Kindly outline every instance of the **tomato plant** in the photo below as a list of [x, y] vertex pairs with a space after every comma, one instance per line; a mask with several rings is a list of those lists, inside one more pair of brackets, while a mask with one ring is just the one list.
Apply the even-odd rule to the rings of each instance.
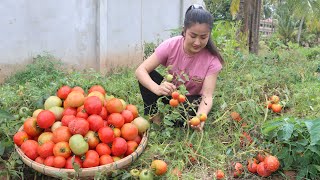
[[[320, 163], [320, 155], [317, 150], [320, 144], [319, 134], [320, 130], [320, 119], [309, 120], [303, 119], [299, 119], [291, 117], [286, 117], [284, 118], [277, 118], [271, 121], [266, 122], [263, 126], [263, 133], [266, 139], [270, 144], [271, 149], [273, 154], [274, 154], [278, 157], [281, 164], [278, 163], [274, 158], [270, 160], [272, 166], [267, 166], [271, 171], [280, 165], [281, 165], [284, 170], [298, 170], [297, 178], [303, 178], [307, 177], [312, 179], [318, 177], [320, 174], [317, 167], [313, 165]], [[277, 141], [277, 144], [272, 144]]]

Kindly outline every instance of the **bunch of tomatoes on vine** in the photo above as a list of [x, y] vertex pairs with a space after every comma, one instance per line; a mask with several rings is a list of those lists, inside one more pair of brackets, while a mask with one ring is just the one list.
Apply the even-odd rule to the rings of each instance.
[[149, 121], [138, 115], [138, 110], [136, 105], [127, 103], [122, 99], [107, 94], [106, 90], [100, 85], [92, 85], [86, 93], [80, 86], [71, 87], [65, 84], [57, 90], [56, 94], [49, 97], [45, 100], [43, 109], [38, 109], [33, 112], [31, 117], [26, 118], [23, 125], [13, 138], [14, 143], [19, 147], [26, 156], [37, 163], [58, 168], [74, 169], [74, 165], [83, 168], [89, 168], [112, 163], [121, 159], [131, 154], [136, 150], [140, 143], [144, 134], [150, 126]]

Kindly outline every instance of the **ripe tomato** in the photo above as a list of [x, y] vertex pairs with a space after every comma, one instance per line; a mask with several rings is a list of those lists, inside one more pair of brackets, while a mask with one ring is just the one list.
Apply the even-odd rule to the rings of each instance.
[[64, 115], [61, 120], [62, 125], [64, 126], [68, 126], [70, 122], [76, 118], [75, 115]]
[[242, 119], [239, 113], [235, 112], [231, 112], [231, 114], [230, 114], [232, 119], [239, 122], [239, 121], [243, 120]]
[[265, 167], [265, 163], [264, 162], [260, 162], [257, 167], [257, 172], [261, 177], [265, 177], [270, 176], [272, 172], [267, 170]]
[[138, 147], [138, 143], [134, 141], [127, 141], [127, 151], [125, 152], [125, 156], [132, 154], [136, 149]]
[[167, 163], [162, 160], [153, 160], [151, 164], [151, 169], [152, 169], [156, 170], [154, 171], [156, 175], [160, 176], [166, 173], [167, 169]]
[[109, 155], [102, 155], [101, 157], [100, 155], [99, 161], [99, 165], [103, 165], [113, 163], [114, 162], [112, 157]]
[[53, 156], [53, 148], [55, 144], [55, 143], [51, 141], [49, 141], [42, 144], [39, 144], [37, 148], [37, 152], [39, 155], [41, 157], [45, 159], [46, 158], [49, 156]]
[[72, 107], [67, 107], [69, 108], [65, 108], [62, 114], [62, 116], [68, 115], [72, 115], [76, 116], [77, 112], [77, 109]]
[[257, 155], [257, 159], [259, 162], [263, 162], [265, 158], [265, 154], [263, 153], [258, 153]]
[[90, 93], [94, 91], [97, 91], [103, 94], [104, 96], [106, 93], [106, 92], [104, 88], [100, 85], [94, 85], [90, 87], [88, 91], [88, 93]]
[[39, 136], [43, 130], [39, 127], [37, 125], [37, 119], [33, 117], [31, 117], [25, 120], [23, 129], [29, 136], [34, 137]]
[[216, 178], [216, 179], [221, 180], [219, 179], [224, 179], [224, 175], [225, 176], [223, 171], [222, 170], [218, 170], [215, 172]]
[[89, 149], [95, 149], [97, 145], [98, 145], [100, 141], [97, 134], [93, 131], [89, 130], [91, 131], [88, 131], [86, 135], [85, 134], [84, 138], [87, 142], [89, 146]]
[[169, 103], [171, 107], [172, 106], [173, 107], [177, 107], [179, 105], [179, 101], [176, 99], [170, 99]]
[[72, 135], [73, 134], [81, 134], [83, 137], [89, 130], [89, 122], [82, 118], [75, 118], [75, 119], [70, 122], [69, 121], [68, 127]]
[[142, 139], [140, 135], [139, 135], [133, 140], [136, 142], [138, 143], [136, 144], [140, 144], [140, 143]]
[[52, 126], [56, 119], [56, 118], [53, 112], [52, 112], [48, 110], [44, 110], [40, 112], [37, 117], [37, 123], [40, 128], [48, 128]]
[[82, 161], [79, 156], [77, 156], [73, 155], [73, 156], [68, 157], [66, 161], [65, 168], [68, 169], [74, 169], [74, 164], [78, 164], [81, 169], [82, 165]]
[[42, 157], [38, 156], [34, 161], [40, 164], [44, 164], [44, 159]]
[[266, 103], [266, 107], [269, 109], [271, 109], [272, 105], [272, 102], [271, 101], [267, 101]]
[[130, 111], [126, 109], [122, 111], [121, 115], [124, 117], [125, 123], [129, 123], [133, 121], [134, 117], [131, 111]]
[[63, 142], [61, 141], [68, 142], [70, 138], [72, 135], [68, 127], [66, 126], [60, 126], [60, 127], [56, 129], [53, 133], [53, 137], [52, 140], [54, 143]]
[[84, 102], [84, 108], [87, 114], [88, 113], [89, 115], [96, 114], [100, 114], [103, 105], [100, 99], [96, 96], [89, 96], [91, 97], [87, 97]]
[[112, 113], [121, 113], [124, 109], [123, 103], [122, 103], [120, 99], [116, 98], [113, 98], [107, 101], [105, 107], [106, 105], [107, 112], [111, 114]]
[[65, 108], [70, 107], [76, 108], [82, 106], [84, 103], [85, 97], [83, 93], [79, 91], [71, 91], [68, 96], [64, 102], [64, 106]]
[[27, 133], [23, 131], [19, 131], [13, 136], [13, 140], [14, 142], [17, 146], [21, 146], [23, 142], [29, 139], [29, 137]]
[[175, 91], [174, 92], [173, 91], [171, 95], [172, 99], [174, 99], [178, 100], [180, 94], [178, 93], [180, 92]]
[[121, 130], [118, 128], [113, 128], [114, 133], [115, 137], [121, 137]]
[[83, 118], [83, 119], [87, 119], [89, 115], [88, 112], [87, 114], [85, 110], [80, 110], [82, 111], [78, 111], [76, 115], [76, 117]]
[[280, 113], [282, 109], [282, 106], [279, 104], [272, 104], [271, 109], [272, 107], [272, 111], [276, 113]]
[[194, 126], [198, 126], [200, 123], [200, 119], [198, 117], [194, 117], [190, 120], [190, 124]]
[[133, 115], [133, 117], [134, 119], [138, 117], [139, 116], [138, 111], [138, 110], [137, 106], [136, 106], [132, 104], [127, 104], [126, 109], [127, 110], [131, 111]]
[[203, 122], [207, 120], [207, 114], [203, 113], [202, 112], [199, 116], [201, 122]]
[[66, 158], [65, 158], [61, 156], [55, 156], [53, 162], [53, 166], [57, 168], [61, 168], [65, 167], [66, 162]]
[[99, 139], [104, 143], [109, 143], [113, 142], [114, 138], [115, 138], [114, 133], [114, 131], [109, 126], [105, 126], [105, 127], [100, 128], [98, 132]]
[[184, 95], [180, 94], [178, 98], [179, 103], [184, 103], [186, 101], [186, 97]]
[[83, 167], [86, 168], [92, 167], [99, 166], [100, 160], [99, 156], [97, 152], [93, 150], [88, 150], [90, 151], [86, 152], [85, 156], [85, 160], [83, 162]]
[[235, 167], [234, 165], [236, 171], [238, 171], [242, 173], [243, 171], [243, 165], [240, 163], [239, 162], [235, 163]]
[[53, 167], [54, 160], [54, 156], [50, 156], [46, 158], [45, 157], [44, 164], [44, 165]]
[[113, 113], [108, 116], [108, 120], [107, 120], [109, 125], [112, 125], [117, 128], [121, 128], [124, 124], [125, 120], [121, 114], [119, 113]]
[[72, 88], [72, 91], [77, 91], [83, 94], [85, 94], [85, 92], [82, 87], [78, 86], [76, 86]]
[[90, 115], [87, 119], [87, 120], [89, 124], [89, 129], [95, 132], [97, 132], [100, 128], [104, 127], [104, 122], [101, 116], [94, 114], [92, 115]]
[[64, 98], [65, 100], [70, 92], [71, 92], [72, 88], [70, 86], [66, 85], [65, 85], [61, 87], [60, 87], [57, 92], [58, 93], [56, 93], [59, 98], [64, 100]]
[[107, 109], [103, 106], [101, 111], [99, 115], [101, 116], [103, 120], [106, 120], [108, 115]]
[[44, 132], [40, 134], [37, 141], [38, 141], [39, 145], [43, 144], [49, 141], [52, 141], [53, 137], [53, 133], [51, 132]]
[[273, 172], [277, 171], [280, 166], [280, 163], [277, 157], [269, 155], [270, 156], [266, 156], [264, 160], [265, 166], [265, 167], [268, 171]]
[[113, 141], [112, 143], [111, 150], [112, 155], [116, 156], [120, 156], [124, 154], [127, 150], [127, 144], [126, 140], [120, 137], [116, 137]]
[[23, 142], [21, 146], [21, 150], [23, 151], [26, 156], [33, 160], [35, 160], [38, 156], [38, 154], [37, 149], [38, 145], [37, 141], [33, 140], [27, 140]]
[[53, 148], [53, 152], [54, 156], [61, 156], [65, 158], [68, 158], [71, 154], [71, 150], [68, 142], [59, 142], [55, 144]]
[[110, 146], [104, 143], [100, 143], [96, 146], [96, 150], [99, 155], [99, 156], [106, 155], [110, 155], [111, 153], [111, 148], [109, 147]]
[[121, 128], [121, 135], [124, 139], [128, 141], [130, 140], [134, 140], [138, 135], [139, 131], [138, 133], [138, 128], [132, 123], [125, 123]]
[[269, 100], [271, 101], [271, 103], [275, 104], [279, 103], [280, 99], [277, 95], [272, 95]]
[[249, 158], [247, 168], [249, 172], [254, 173], [256, 173], [258, 164], [257, 165], [257, 160], [254, 158], [250, 159]]

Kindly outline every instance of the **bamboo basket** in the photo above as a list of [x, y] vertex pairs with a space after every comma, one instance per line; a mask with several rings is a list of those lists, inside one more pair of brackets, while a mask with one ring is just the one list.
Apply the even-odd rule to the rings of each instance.
[[[89, 168], [81, 168], [79, 172], [77, 172], [73, 169], [56, 168], [54, 167], [46, 166], [43, 164], [38, 163], [34, 161], [27, 157], [17, 145], [15, 145], [15, 149], [20, 157], [24, 163], [33, 169], [48, 176], [50, 176], [56, 178], [60, 178], [68, 176], [69, 177], [79, 177], [77, 178], [93, 177], [95, 176], [97, 172], [101, 172], [108, 173], [114, 170], [124, 168], [128, 166], [137, 159], [142, 152], [143, 152], [147, 145], [148, 135], [148, 131], [144, 133], [140, 143], [136, 150], [131, 154], [117, 161], [110, 164], [95, 167]], [[22, 132], [23, 126], [18, 130]]]

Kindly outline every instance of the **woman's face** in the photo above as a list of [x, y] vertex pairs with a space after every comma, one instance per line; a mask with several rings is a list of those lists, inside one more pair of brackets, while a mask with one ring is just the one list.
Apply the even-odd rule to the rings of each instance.
[[201, 50], [207, 45], [211, 32], [209, 26], [205, 23], [199, 24], [201, 23], [195, 23], [195, 24], [188, 28], [185, 32], [184, 50], [187, 54], [191, 54], [192, 55], [199, 52]]

